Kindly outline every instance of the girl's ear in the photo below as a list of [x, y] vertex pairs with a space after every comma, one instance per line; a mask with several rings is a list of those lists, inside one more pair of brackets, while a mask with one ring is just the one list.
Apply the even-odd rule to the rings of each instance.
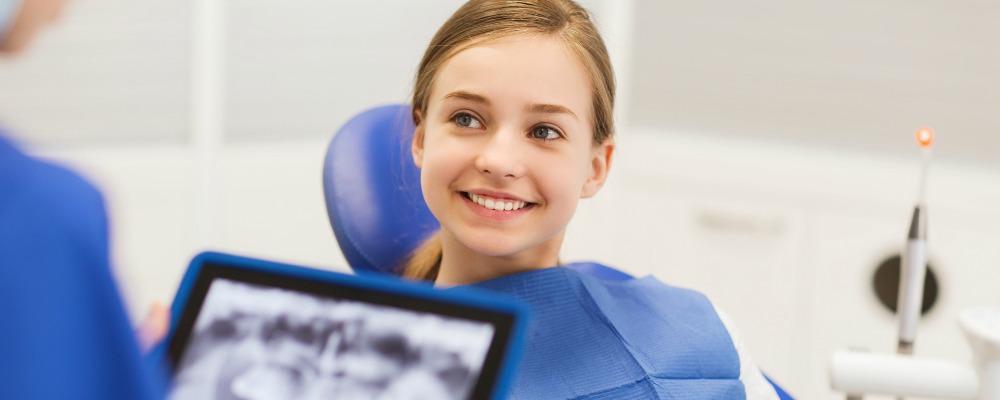
[[418, 168], [422, 168], [422, 164], [424, 145], [424, 127], [421, 112], [419, 111], [414, 111], [415, 125], [415, 129], [411, 144], [411, 151], [414, 162]]
[[606, 138], [603, 142], [592, 150], [590, 168], [588, 179], [584, 183], [581, 193], [581, 198], [589, 198], [595, 195], [601, 189], [607, 178], [611, 165], [615, 148], [614, 141], [612, 138]]

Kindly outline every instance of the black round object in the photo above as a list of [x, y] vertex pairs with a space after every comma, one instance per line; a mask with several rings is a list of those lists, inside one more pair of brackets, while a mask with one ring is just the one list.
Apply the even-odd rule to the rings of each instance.
[[[873, 286], [877, 297], [882, 305], [895, 314], [897, 311], [897, 306], [899, 285], [901, 264], [901, 258], [898, 254], [890, 257], [885, 260], [877, 267], [873, 280]], [[924, 284], [923, 297], [921, 308], [921, 314], [924, 315], [936, 304], [938, 297], [938, 284], [936, 275], [933, 266], [928, 263]]]

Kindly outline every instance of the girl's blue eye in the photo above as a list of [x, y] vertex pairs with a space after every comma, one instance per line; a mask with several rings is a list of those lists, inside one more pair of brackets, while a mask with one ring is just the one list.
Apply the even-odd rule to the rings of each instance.
[[538, 126], [533, 129], [531, 133], [532, 138], [542, 140], [553, 140], [562, 136], [557, 130], [546, 126]]
[[461, 127], [468, 128], [472, 128], [477, 129], [482, 128], [482, 124], [476, 118], [469, 114], [465, 113], [461, 113], [451, 118], [454, 123]]

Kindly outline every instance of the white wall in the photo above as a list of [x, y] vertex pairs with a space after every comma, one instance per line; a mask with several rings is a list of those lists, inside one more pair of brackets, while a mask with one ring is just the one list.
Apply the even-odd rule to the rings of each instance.
[[[1000, 107], [998, 67], [998, 53], [981, 47], [974, 34], [984, 16], [1000, 16], [995, 5], [973, 3], [947, 12], [946, 26], [965, 26], [934, 49], [950, 51], [952, 65], [934, 70], [929, 90], [962, 89], [979, 97], [958, 117], [953, 105], [966, 101], [961, 92], [947, 90], [949, 97], [899, 100], [921, 79], [898, 81], [888, 77], [920, 75], [927, 67], [875, 57], [879, 46], [906, 48], [905, 38], [878, 32], [880, 18], [894, 18], [893, 26], [927, 19], [934, 3], [853, 4], [867, 23], [837, 24], [855, 11], [846, 6], [824, 12], [788, 2], [731, 4], [588, 0], [604, 31], [620, 75], [620, 147], [609, 184], [597, 198], [583, 202], [564, 246], [564, 260], [599, 260], [639, 275], [652, 274], [667, 282], [702, 290], [735, 319], [761, 367], [801, 398], [843, 398], [829, 389], [827, 364], [832, 350], [854, 347], [893, 351], [895, 319], [878, 305], [870, 286], [878, 262], [901, 249], [917, 187], [918, 154], [910, 136], [919, 124], [941, 122], [929, 183], [931, 262], [938, 267], [942, 299], [921, 326], [916, 354], [964, 360], [970, 357], [953, 319], [958, 309], [976, 305], [1000, 306], [1000, 245], [1000, 150], [992, 111]], [[0, 63], [0, 120], [41, 154], [75, 166], [105, 189], [111, 215], [115, 265], [133, 317], [140, 317], [152, 301], [169, 301], [188, 260], [199, 250], [213, 249], [338, 270], [347, 270], [326, 219], [320, 182], [323, 153], [331, 134], [355, 112], [376, 104], [405, 101], [417, 59], [436, 28], [461, 1], [338, 2], [83, 0], [71, 4], [64, 21], [21, 60]], [[773, 41], [798, 48], [858, 48], [847, 65], [818, 64], [810, 52], [779, 52]], [[824, 97], [829, 79], [851, 82], [857, 94]], [[723, 56], [757, 42], [767, 51], [742, 51], [738, 64]], [[806, 82], [809, 96], [783, 96], [802, 88]], [[880, 119], [882, 109], [892, 109], [892, 119]], [[772, 96], [746, 96], [767, 89]]]

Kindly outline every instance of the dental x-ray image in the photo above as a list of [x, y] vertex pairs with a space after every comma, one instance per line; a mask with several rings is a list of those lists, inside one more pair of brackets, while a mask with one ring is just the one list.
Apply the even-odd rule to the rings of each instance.
[[277, 288], [271, 288], [217, 278], [211, 285], [185, 351], [178, 364], [170, 399], [262, 400], [267, 399], [414, 399], [468, 399], [481, 370], [494, 334], [492, 324], [349, 300], [335, 299]]

